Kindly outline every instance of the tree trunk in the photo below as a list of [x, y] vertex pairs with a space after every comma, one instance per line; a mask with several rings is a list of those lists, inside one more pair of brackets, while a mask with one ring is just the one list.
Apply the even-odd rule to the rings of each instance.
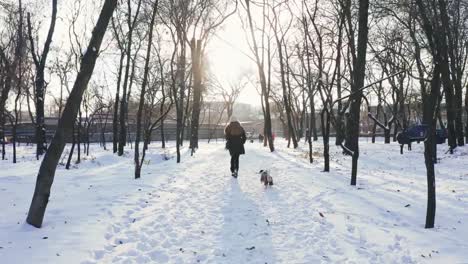
[[186, 98], [187, 98], [185, 107], [185, 111], [183, 113], [183, 119], [182, 126], [181, 135], [182, 141], [181, 139], [180, 145], [183, 146], [184, 142], [184, 141], [186, 138], [185, 134], [186, 132], [186, 128], [189, 127], [190, 123], [188, 121], [189, 125], [187, 125], [187, 117], [189, 116], [190, 108], [190, 102], [191, 94], [192, 88], [191, 90], [191, 85], [189, 84]]
[[193, 102], [192, 113], [191, 126], [190, 145], [190, 149], [192, 149], [192, 155], [198, 147], [198, 140], [199, 120], [201, 104], [202, 86], [202, 65], [203, 65], [201, 48], [202, 50], [202, 41], [193, 39], [191, 41], [192, 66], [193, 86]]
[[110, 110], [109, 107], [106, 112], [106, 114], [103, 128], [101, 129], [102, 141], [102, 145], [104, 150], [107, 150], [106, 145], [106, 138], [105, 136], [106, 130], [108, 119], [109, 114]]
[[[183, 135], [182, 131], [183, 129], [184, 105], [185, 83], [185, 74], [186, 62], [185, 57], [186, 53], [185, 47], [185, 43], [181, 43], [181, 52], [179, 58], [178, 66], [177, 71], [178, 79], [177, 77], [178, 85], [178, 94], [174, 94], [176, 98], [177, 123], [176, 132], [176, 143], [177, 163], [180, 163], [181, 160], [180, 149], [183, 139]], [[183, 38], [181, 41], [183, 42]]]
[[435, 180], [435, 172], [434, 168], [435, 156], [435, 130], [436, 124], [435, 111], [437, 99], [440, 89], [440, 65], [436, 63], [433, 72], [433, 79], [431, 82], [431, 93], [427, 95], [423, 95], [425, 98], [423, 102], [423, 122], [429, 126], [427, 138], [424, 143], [425, 148], [424, 152], [425, 162], [427, 173], [427, 186], [428, 190], [427, 211], [425, 228], [434, 228], [436, 205]]
[[76, 164], [79, 164], [81, 161], [81, 141], [82, 135], [81, 137], [82, 119], [82, 113], [80, 108], [79, 107], [78, 114], [78, 121], [77, 138], [77, 159]]
[[42, 161], [38, 174], [34, 193], [27, 217], [27, 223], [39, 228], [42, 224], [47, 204], [49, 199], [51, 187], [54, 179], [55, 171], [64, 148], [66, 135], [70, 134], [80, 106], [83, 94], [87, 87], [94, 69], [103, 38], [114, 10], [117, 5], [118, 0], [106, 0], [104, 4], [96, 25], [93, 30], [91, 38], [86, 52], [82, 57], [80, 70], [77, 75], [75, 83], [65, 106], [64, 111], [59, 121], [54, 137], [46, 154]]
[[57, 0], [52, 0], [52, 11], [51, 22], [46, 40], [44, 46], [42, 56], [35, 53], [36, 51], [34, 43], [34, 38], [32, 35], [32, 28], [30, 18], [30, 13], [28, 13], [27, 17], [29, 36], [33, 58], [36, 69], [35, 83], [36, 115], [36, 129], [35, 136], [37, 145], [36, 152], [36, 158], [39, 159], [39, 157], [43, 155], [47, 148], [46, 135], [44, 106], [45, 100], [45, 83], [44, 74], [47, 58], [50, 48], [55, 27], [57, 14]]
[[127, 2], [129, 13], [127, 16], [128, 33], [128, 37], [126, 55], [127, 56], [124, 80], [122, 91], [122, 96], [120, 108], [119, 124], [120, 126], [118, 148], [118, 156], [122, 156], [124, 152], [124, 148], [126, 144], [127, 138], [127, 122], [128, 104], [127, 89], [129, 85], [129, 76], [132, 63], [131, 60], [131, 56], [133, 37], [133, 31], [135, 27], [139, 12], [141, 4], [141, 0], [139, 0], [134, 20], [132, 22], [131, 7], [131, 1], [129, 0]]
[[451, 85], [451, 82], [448, 75], [449, 75], [448, 68], [443, 66], [442, 65], [443, 70], [442, 71], [442, 78], [444, 85], [443, 85], [445, 93], [446, 104], [447, 120], [447, 125], [446, 125], [448, 133], [448, 144], [451, 150], [457, 147], [456, 139], [455, 120], [454, 102], [453, 89]]
[[385, 124], [384, 129], [384, 143], [386, 144], [390, 144], [391, 136], [391, 131], [392, 123], [388, 121], [386, 113], [384, 111], [384, 120]]
[[[127, 100], [127, 89], [128, 85], [129, 73], [131, 61], [131, 56], [129, 55], [131, 51], [131, 44], [126, 44], [128, 45], [127, 52], [127, 62], [125, 70], [124, 83], [122, 89], [122, 95], [120, 103], [119, 114], [119, 129], [118, 152], [118, 156], [122, 156], [124, 152], [124, 148], [126, 144], [127, 134], [127, 129], [126, 118], [128, 109]], [[131, 31], [127, 34], [129, 34], [129, 43], [132, 43]]]
[[330, 115], [328, 111], [328, 109], [324, 108], [321, 112], [321, 120], [322, 132], [324, 151], [323, 149], [324, 159], [324, 172], [329, 172], [330, 170], [329, 165], [330, 161], [329, 156], [330, 158], [329, 151], [329, 145]]
[[162, 146], [160, 146], [164, 149], [166, 148], [165, 135], [164, 124], [164, 120], [161, 121], [160, 130], [161, 136]]
[[[374, 122], [374, 124], [372, 130], [372, 139], [371, 141], [374, 145], [375, 141], [376, 135], [377, 122]], [[377, 110], [376, 117], [374, 118], [378, 119], [379, 118], [380, 110], [380, 105], [381, 104], [377, 105]]]
[[[14, 104], [14, 111], [15, 115], [14, 118], [14, 122], [12, 122], [12, 133], [13, 155], [13, 163], [17, 162], [16, 148], [17, 138], [17, 127], [21, 110], [21, 107], [20, 99], [22, 91], [23, 79], [23, 18], [22, 1], [20, 0], [19, 3], [19, 12], [20, 12], [19, 16], [18, 41], [15, 51], [15, 57], [18, 61], [18, 76], [16, 81], [17, 93]], [[1, 138], [2, 142], [5, 139]], [[20, 107], [18, 112], [18, 106]], [[16, 68], [15, 71], [16, 74]]]
[[468, 89], [466, 89], [465, 94], [465, 140], [468, 144]]
[[[0, 138], [2, 143], [2, 160], [5, 160], [6, 150], [5, 151], [6, 146], [4, 134], [5, 128], [5, 124], [2, 119], [1, 125], [2, 127], [2, 129], [0, 134]], [[0, 117], [3, 118], [3, 113], [0, 113]]]
[[75, 124], [73, 124], [72, 129], [72, 145], [69, 154], [66, 166], [65, 168], [68, 170], [70, 169], [71, 162], [74, 150], [76, 144], [75, 129]]
[[386, 144], [390, 144], [391, 138], [391, 129], [384, 129], [384, 143]]
[[463, 98], [461, 84], [455, 86], [455, 107], [456, 109], [455, 126], [457, 141], [458, 146], [464, 146], [465, 142], [464, 139], [463, 126], [463, 122], [462, 118], [463, 114], [462, 115], [463, 111], [462, 96]]
[[369, 0], [359, 0], [359, 18], [357, 58], [353, 67], [352, 83], [350, 101], [351, 99], [350, 111], [346, 128], [347, 128], [347, 132], [346, 147], [352, 151], [352, 162], [351, 185], [356, 185], [357, 177], [357, 169], [359, 154], [359, 143], [360, 121], [360, 110], [362, 95], [362, 90], [360, 90], [364, 85], [366, 58], [366, 54], [368, 34], [368, 16]]
[[11, 71], [11, 67], [6, 60], [6, 56], [4, 56], [3, 52], [0, 48], [0, 54], [1, 54], [5, 64], [5, 71], [6, 77], [4, 78], [0, 78], [1, 83], [2, 82], [0, 87], [2, 88], [1, 92], [0, 101], [0, 124], [2, 127], [1, 133], [0, 134], [0, 138], [2, 142], [2, 160], [5, 160], [5, 153], [6, 155], [5, 146], [5, 129], [6, 117], [4, 109], [5, 111], [6, 100], [8, 99], [8, 95], [11, 88], [12, 79], [11, 76], [12, 75]]
[[155, 22], [155, 18], [157, 13], [157, 9], [158, 1], [154, 3], [151, 20], [149, 28], [149, 33], [147, 51], [144, 69], [144, 73], [143, 77], [142, 86], [140, 94], [140, 98], [139, 105], [137, 113], [136, 132], [135, 143], [134, 157], [135, 169], [135, 179], [141, 178], [141, 167], [144, 161], [144, 155], [140, 162], [140, 156], [139, 149], [141, 133], [142, 116], [144, 105], [146, 92], [146, 88], [148, 81], [148, 76], [150, 68], [151, 50], [153, 38], [153, 30]]
[[118, 73], [117, 82], [116, 92], [114, 104], [113, 125], [113, 153], [117, 153], [118, 149], [118, 143], [119, 123], [118, 125], [119, 119], [119, 108], [120, 98], [119, 100], [120, 86], [121, 81], [123, 66], [123, 61], [125, 57], [125, 53], [122, 49], [121, 53], [119, 65], [119, 69]]
[[17, 117], [11, 117], [10, 122], [11, 120], [12, 130], [12, 142], [13, 152], [13, 163], [15, 164], [17, 163], [16, 154], [16, 132], [17, 128], [16, 126], [17, 120], [16, 122]]
[[[288, 131], [288, 141], [292, 140], [294, 148], [298, 147], [297, 139], [295, 133], [292, 122], [292, 112], [290, 104], [291, 102], [289, 101], [288, 94], [287, 86], [285, 77], [286, 73], [284, 63], [283, 51], [282, 44], [279, 40], [277, 34], [276, 36], [275, 34], [278, 47], [278, 53], [280, 65], [281, 85], [282, 85], [283, 97], [283, 101], [284, 107], [286, 114], [287, 125]], [[288, 142], [288, 146], [289, 148], [289, 144]]]
[[[265, 138], [268, 143], [271, 152], [275, 151], [272, 135], [272, 127], [270, 109], [269, 96], [270, 88], [267, 84], [264, 68], [263, 60], [260, 59], [259, 50], [257, 42], [254, 31], [254, 27], [251, 14], [250, 7], [250, 0], [245, 0], [248, 20], [249, 26], [249, 32], [251, 36], [254, 49], [253, 49], [261, 86], [263, 103], [265, 109], [264, 114], [264, 130]], [[268, 65], [269, 69], [268, 71], [269, 77], [271, 72], [270, 49], [269, 42], [268, 44], [267, 54], [268, 58]]]
[[[340, 146], [343, 142], [345, 137], [344, 129], [345, 130], [343, 122], [343, 114], [342, 116], [340, 112], [339, 114], [338, 112], [335, 124], [336, 126], [336, 133], [335, 144], [336, 146]], [[339, 107], [337, 108], [339, 109]], [[337, 111], [339, 112], [339, 110]]]
[[315, 105], [313, 101], [314, 100], [314, 96], [312, 96], [311, 99], [311, 118], [311, 123], [313, 135], [313, 141], [318, 141], [318, 133], [316, 121], [316, 115], [315, 117], [316, 112], [315, 109]]
[[90, 139], [90, 129], [91, 123], [88, 123], [86, 130], [86, 156], [89, 156]]

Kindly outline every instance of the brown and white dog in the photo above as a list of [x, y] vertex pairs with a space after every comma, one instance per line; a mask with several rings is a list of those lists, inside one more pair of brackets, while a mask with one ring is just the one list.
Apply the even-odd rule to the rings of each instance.
[[259, 173], [261, 175], [260, 180], [265, 186], [270, 185], [270, 186], [273, 185], [273, 179], [268, 170], [260, 170]]

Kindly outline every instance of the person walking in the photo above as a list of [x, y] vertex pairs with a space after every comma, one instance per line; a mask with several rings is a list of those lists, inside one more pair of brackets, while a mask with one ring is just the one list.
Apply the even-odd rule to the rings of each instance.
[[239, 169], [239, 156], [245, 153], [244, 145], [246, 141], [246, 134], [244, 128], [240, 124], [236, 117], [232, 116], [230, 119], [230, 123], [225, 128], [226, 147], [229, 151], [231, 156], [231, 163], [230, 167], [231, 173], [234, 178], [237, 178]]

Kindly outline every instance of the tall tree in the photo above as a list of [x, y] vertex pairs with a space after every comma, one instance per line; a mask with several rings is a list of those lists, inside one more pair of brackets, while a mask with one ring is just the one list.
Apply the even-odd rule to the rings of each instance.
[[351, 185], [356, 185], [357, 179], [357, 170], [359, 154], [360, 115], [361, 102], [362, 98], [362, 88], [364, 85], [367, 48], [368, 34], [368, 18], [369, 0], [359, 0], [358, 23], [358, 32], [357, 53], [352, 56], [356, 56], [353, 62], [353, 67], [351, 85], [351, 95], [349, 98], [350, 103], [349, 110], [349, 114], [347, 120], [346, 131], [347, 131], [345, 147], [352, 156]]
[[[190, 46], [192, 62], [192, 70], [193, 98], [191, 124], [190, 147], [193, 153], [198, 147], [198, 138], [199, 122], [202, 99], [202, 95], [205, 86], [203, 78], [205, 65], [204, 53], [205, 47], [211, 34], [226, 21], [226, 19], [235, 13], [237, 9], [237, 0], [235, 2], [235, 6], [232, 10], [228, 12], [229, 4], [228, 2], [216, 2], [209, 0], [200, 0], [199, 2], [202, 10], [193, 27], [194, 29], [193, 36], [190, 42]], [[196, 37], [196, 32], [199, 27], [201, 32]]]
[[132, 0], [127, 0], [127, 24], [128, 30], [127, 34], [126, 57], [126, 65], [124, 77], [123, 81], [122, 94], [120, 106], [119, 124], [120, 128], [119, 132], [118, 151], [118, 155], [122, 156], [124, 152], [124, 148], [126, 144], [127, 138], [127, 127], [126, 120], [128, 108], [128, 98], [127, 93], [129, 85], [130, 77], [131, 61], [132, 55], [131, 57], [134, 30], [136, 29], [142, 2], [141, 0], [138, 0], [136, 10], [134, 15], [132, 16]]
[[22, 2], [23, 1], [19, 0], [18, 4], [19, 8], [18, 34], [17, 40], [17, 44], [15, 50], [15, 59], [18, 60], [17, 65], [17, 69], [15, 69], [15, 75], [17, 72], [17, 77], [15, 78], [17, 93], [14, 103], [14, 120], [12, 123], [13, 131], [12, 135], [13, 151], [13, 163], [17, 162], [16, 152], [17, 134], [17, 127], [19, 119], [20, 111], [22, 110], [18, 110], [18, 106], [21, 107], [21, 103], [20, 100], [22, 92], [22, 86], [24, 85], [23, 81], [24, 65], [24, 46], [23, 23], [23, 13]]
[[26, 221], [34, 227], [41, 227], [48, 202], [50, 194], [51, 187], [53, 183], [55, 172], [61, 155], [65, 146], [65, 136], [71, 134], [74, 122], [81, 104], [82, 96], [86, 89], [93, 72], [107, 27], [119, 0], [105, 0], [97, 22], [94, 28], [86, 51], [83, 55], [81, 62], [81, 66], [61, 117], [60, 117], [57, 129], [47, 152], [41, 163], [32, 200]]
[[35, 86], [34, 92], [35, 96], [36, 116], [36, 130], [35, 137], [37, 145], [36, 154], [38, 160], [39, 156], [43, 155], [47, 148], [46, 136], [45, 117], [44, 109], [45, 99], [45, 70], [47, 58], [49, 53], [53, 35], [54, 33], [57, 15], [57, 0], [52, 0], [52, 12], [51, 21], [46, 39], [44, 45], [41, 55], [38, 50], [37, 51], [32, 31], [31, 18], [30, 12], [27, 13], [27, 21], [31, 52], [35, 67], [36, 67], [36, 73], [34, 86]]
[[[148, 31], [149, 32], [146, 57], [145, 59], [144, 72], [140, 94], [140, 98], [137, 115], [136, 129], [135, 148], [134, 152], [135, 172], [135, 179], [140, 178], [141, 174], [141, 168], [144, 160], [144, 156], [140, 159], [140, 152], [139, 148], [141, 135], [142, 120], [142, 116], [145, 99], [146, 94], [146, 90], [148, 82], [148, 78], [150, 67], [151, 56], [151, 52], [153, 37], [153, 32], [158, 5], [159, 0], [156, 0], [152, 6], [151, 18]], [[160, 69], [161, 71], [164, 69]]]
[[20, 62], [23, 48], [23, 19], [22, 2], [19, 0], [18, 12], [13, 5], [8, 10], [11, 14], [5, 17], [5, 21], [2, 21], [6, 27], [6, 33], [3, 37], [2, 42], [0, 42], [0, 90], [1, 88], [0, 97], [0, 139], [2, 139], [2, 160], [4, 160], [6, 155], [5, 146], [5, 129], [6, 117], [10, 115], [7, 112], [6, 105], [10, 91], [17, 82], [17, 73], [18, 65]]
[[290, 19], [286, 29], [284, 29], [278, 24], [282, 22], [279, 21], [279, 14], [277, 14], [276, 8], [283, 8], [282, 4], [278, 4], [274, 6], [270, 6], [273, 16], [272, 20], [267, 16], [269, 22], [271, 27], [273, 28], [274, 36], [276, 42], [280, 67], [281, 87], [282, 87], [283, 103], [284, 107], [287, 121], [288, 135], [289, 140], [293, 139], [292, 140], [294, 148], [297, 148], [298, 146], [295, 129], [293, 125], [293, 117], [292, 104], [290, 96], [290, 91], [287, 79], [289, 75], [289, 71], [287, 69], [286, 62], [287, 58], [286, 54], [287, 45], [285, 45], [285, 38], [287, 33], [292, 25], [293, 19]]
[[126, 53], [125, 50], [125, 46], [123, 45], [123, 41], [120, 36], [120, 31], [118, 26], [117, 26], [114, 18], [112, 18], [112, 25], [114, 36], [117, 42], [120, 52], [120, 56], [117, 76], [116, 91], [113, 109], [113, 153], [117, 153], [118, 149], [119, 127], [119, 114], [120, 92], [121, 84], [123, 68], [124, 61]]
[[[266, 74], [265, 69], [265, 53], [263, 49], [261, 50], [258, 43], [259, 42], [256, 36], [255, 32], [255, 28], [252, 16], [251, 5], [252, 0], [244, 0], [244, 7], [246, 11], [248, 23], [248, 34], [250, 35], [252, 46], [252, 51], [254, 55], [255, 61], [256, 66], [258, 71], [261, 90], [262, 106], [264, 114], [264, 128], [265, 144], [267, 141], [271, 152], [275, 150], [273, 142], [272, 131], [272, 127], [270, 107], [270, 84], [269, 80], [270, 78], [271, 57], [270, 50], [269, 41], [267, 41], [267, 65], [268, 69]], [[261, 40], [263, 41], [265, 38], [265, 20], [267, 15], [266, 8], [266, 1], [264, 0], [261, 4], [263, 11], [263, 16], [262, 35]], [[267, 72], [268, 74], [268, 81], [267, 78]], [[266, 43], [260, 43], [263, 45]]]

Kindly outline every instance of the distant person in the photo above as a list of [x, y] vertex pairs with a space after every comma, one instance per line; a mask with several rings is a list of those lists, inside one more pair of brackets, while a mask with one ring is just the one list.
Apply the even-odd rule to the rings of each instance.
[[231, 173], [234, 178], [237, 178], [239, 169], [239, 156], [245, 153], [244, 145], [246, 141], [246, 135], [245, 131], [238, 121], [236, 117], [232, 116], [229, 123], [225, 129], [226, 147], [229, 151], [231, 156], [231, 163], [230, 167]]
[[259, 142], [262, 143], [264, 139], [264, 136], [260, 133], [259, 132], [259, 136], [258, 139], [259, 137]]

